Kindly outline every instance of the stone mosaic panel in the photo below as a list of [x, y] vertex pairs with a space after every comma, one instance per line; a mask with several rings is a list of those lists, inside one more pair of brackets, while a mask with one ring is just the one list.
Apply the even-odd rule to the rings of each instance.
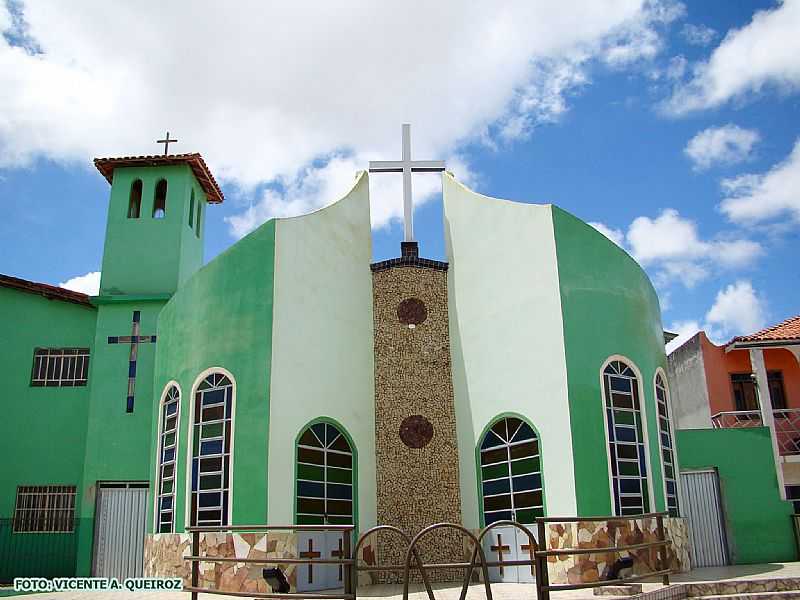
[[[634, 521], [626, 520], [597, 522], [593, 521], [582, 521], [575, 523], [548, 523], [548, 548], [597, 548], [645, 543], [657, 540], [656, 519], [642, 519]], [[597, 554], [548, 556], [548, 572], [551, 583], [577, 583], [602, 580], [617, 559], [631, 555], [634, 559], [633, 574], [640, 575], [657, 570], [657, 548], [647, 548], [628, 552], [598, 552]], [[681, 518], [664, 518], [665, 535], [673, 542], [667, 549], [667, 557], [671, 568], [679, 573], [690, 570], [689, 543], [685, 521]]]

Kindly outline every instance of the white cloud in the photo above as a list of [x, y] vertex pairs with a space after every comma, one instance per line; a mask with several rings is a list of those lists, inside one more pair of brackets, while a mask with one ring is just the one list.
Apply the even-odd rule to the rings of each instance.
[[756, 12], [750, 23], [741, 29], [729, 31], [707, 62], [696, 65], [691, 81], [677, 89], [663, 107], [668, 113], [678, 114], [718, 106], [732, 99], [742, 97], [749, 93], [757, 93], [767, 86], [773, 86], [785, 91], [796, 91], [800, 85], [800, 14], [800, 0], [785, 0], [773, 9]]
[[665, 2], [650, 2], [646, 4], [644, 10], [635, 18], [627, 22], [625, 26], [619, 28], [602, 55], [603, 59], [610, 67], [624, 67], [639, 61], [645, 61], [653, 59], [664, 47], [664, 41], [659, 31], [661, 27], [669, 24], [685, 15], [685, 6], [678, 2], [669, 1]]
[[698, 322], [693, 320], [688, 320], [686, 321], [675, 321], [669, 326], [668, 331], [678, 334], [676, 338], [666, 344], [666, 354], [669, 354], [692, 338], [701, 328]]
[[692, 160], [695, 170], [704, 170], [718, 164], [734, 164], [747, 160], [750, 156], [754, 146], [760, 139], [760, 134], [755, 130], [745, 129], [733, 124], [729, 124], [719, 127], [710, 127], [696, 134], [688, 143], [683, 152]]
[[666, 75], [669, 80], [678, 80], [682, 78], [686, 70], [688, 63], [687, 59], [681, 55], [671, 57], [666, 70]]
[[645, 216], [637, 217], [629, 227], [626, 238], [632, 254], [642, 265], [656, 269], [655, 284], [663, 286], [676, 280], [691, 288], [709, 275], [714, 268], [741, 268], [749, 266], [763, 253], [762, 245], [747, 239], [718, 239], [707, 241], [700, 238], [695, 222], [682, 217], [675, 209], [665, 209], [655, 220]]
[[624, 234], [622, 230], [611, 228], [600, 222], [588, 222], [589, 225], [593, 227], [620, 247], [624, 248]]
[[100, 280], [101, 272], [90, 272], [84, 275], [74, 277], [58, 284], [58, 286], [63, 288], [93, 296], [100, 294], [99, 293]]
[[710, 44], [718, 34], [713, 28], [700, 24], [696, 24], [686, 23], [681, 30], [681, 35], [685, 41], [689, 44], [697, 46], [706, 46]]
[[727, 340], [734, 336], [752, 333], [761, 329], [765, 326], [765, 303], [756, 293], [750, 281], [740, 280], [728, 286], [718, 292], [714, 303], [706, 315], [706, 328], [710, 337], [719, 343]]
[[796, 222], [800, 222], [800, 138], [796, 141], [790, 156], [764, 174], [747, 174], [723, 180], [722, 185], [726, 197], [720, 205], [722, 212], [733, 221], [746, 224], [755, 223], [778, 218], [785, 215]]
[[[257, 202], [267, 206], [248, 213], [254, 224], [265, 215], [317, 208], [345, 191], [354, 173], [345, 177], [339, 170], [365, 168], [367, 159], [397, 156], [400, 123], [412, 122], [415, 157], [436, 159], [453, 155], [464, 142], [490, 138], [513, 140], [528, 135], [539, 124], [552, 122], [567, 110], [567, 97], [587, 83], [590, 61], [598, 59], [622, 65], [639, 56], [650, 56], [660, 44], [661, 28], [683, 9], [671, 1], [616, 0], [612, 2], [577, 1], [569, 5], [519, 1], [511, 5], [454, 2], [395, 4], [354, 0], [348, 4], [241, 2], [234, 11], [225, 3], [164, 2], [147, 0], [134, 4], [89, 0], [75, 4], [29, 0], [24, 6], [28, 47], [0, 37], [0, 167], [26, 166], [38, 158], [87, 163], [92, 156], [157, 153], [154, 141], [167, 129], [180, 140], [175, 151], [201, 151], [219, 180], [237, 187], [245, 198], [266, 186], [277, 191]], [[239, 221], [236, 232], [251, 226]]]

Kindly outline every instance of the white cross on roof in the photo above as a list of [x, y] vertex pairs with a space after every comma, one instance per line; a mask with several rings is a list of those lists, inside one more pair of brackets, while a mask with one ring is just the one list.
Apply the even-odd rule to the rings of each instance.
[[441, 172], [445, 170], [445, 161], [429, 161], [423, 160], [411, 161], [410, 124], [402, 124], [402, 159], [398, 161], [369, 161], [369, 172], [403, 172], [404, 224], [404, 238], [407, 243], [413, 240], [412, 176], [412, 172]]

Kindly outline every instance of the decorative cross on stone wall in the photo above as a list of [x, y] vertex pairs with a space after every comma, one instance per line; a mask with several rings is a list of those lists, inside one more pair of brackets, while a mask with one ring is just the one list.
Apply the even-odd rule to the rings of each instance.
[[499, 571], [501, 578], [504, 573], [504, 569], [503, 564], [504, 560], [503, 557], [504, 553], [510, 553], [511, 550], [509, 545], [503, 545], [502, 540], [502, 534], [497, 533], [497, 545], [490, 547], [491, 551], [498, 553]]
[[369, 161], [369, 172], [403, 172], [404, 225], [404, 241], [409, 242], [413, 241], [412, 179], [410, 175], [414, 172], [441, 172], [445, 170], [445, 161], [411, 161], [410, 124], [402, 124], [402, 159], [398, 161]]
[[[338, 550], [331, 551], [331, 556], [338, 559], [342, 559], [344, 555], [343, 548], [343, 543], [342, 538], [338, 538]], [[343, 565], [339, 563], [338, 568], [338, 580], [342, 582], [343, 576]]]
[[[528, 552], [531, 561], [535, 560], [534, 559], [534, 555], [535, 547], [530, 541], [529, 543], [521, 545], [521, 550]], [[531, 575], [535, 576], [535, 572], [533, 562], [530, 566], [531, 571]]]
[[126, 413], [132, 413], [134, 406], [135, 384], [137, 366], [138, 344], [143, 343], [156, 343], [156, 335], [139, 335], [140, 331], [140, 311], [133, 311], [132, 326], [132, 331], [130, 336], [108, 336], [108, 344], [130, 343], [128, 382], [128, 390], [126, 408]]
[[178, 140], [176, 139], [170, 139], [170, 135], [168, 130], [166, 133], [165, 139], [159, 140], [158, 139], [156, 143], [160, 144], [164, 144], [164, 155], [166, 156], [168, 153], [168, 145], [173, 142], [178, 142]]
[[[308, 551], [300, 552], [299, 555], [300, 558], [308, 558], [313, 559], [320, 558], [321, 556], [320, 552], [313, 550], [313, 541], [310, 537], [308, 540]], [[308, 582], [309, 584], [313, 583], [313, 565], [308, 563]]]

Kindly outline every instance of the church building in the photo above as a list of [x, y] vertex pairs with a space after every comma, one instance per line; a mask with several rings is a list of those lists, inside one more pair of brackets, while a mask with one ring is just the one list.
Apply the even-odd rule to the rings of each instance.
[[[413, 238], [409, 190], [405, 240], [394, 259], [372, 263], [369, 172], [358, 172], [344, 197], [312, 214], [268, 221], [204, 265], [204, 225], [224, 196], [200, 154], [95, 159], [95, 165], [111, 186], [99, 295], [93, 297], [12, 277], [0, 277], [0, 355], [7, 366], [2, 441], [6, 463], [0, 474], [0, 575], [186, 575], [187, 526], [246, 524], [353, 524], [358, 532], [386, 523], [414, 534], [430, 523], [450, 521], [474, 530], [506, 518], [529, 524], [538, 516], [621, 516], [669, 510], [668, 530], [681, 534], [678, 470], [658, 298], [648, 276], [628, 254], [586, 223], [558, 207], [496, 199], [475, 193], [442, 169], [446, 261], [427, 259]], [[238, 557], [271, 552], [336, 557], [341, 538], [302, 532], [270, 540], [250, 534], [235, 537], [226, 547]], [[290, 581], [298, 590], [337, 587], [342, 579], [336, 567], [291, 568]], [[243, 592], [264, 589], [254, 569], [230, 569], [216, 578]], [[500, 557], [522, 555], [525, 542], [511, 531], [491, 541]], [[401, 549], [393, 540], [371, 541], [370, 560], [398, 562]], [[527, 581], [526, 569], [500, 569], [501, 580]], [[431, 563], [450, 552], [430, 546]], [[207, 535], [204, 549], [218, 543]]]

